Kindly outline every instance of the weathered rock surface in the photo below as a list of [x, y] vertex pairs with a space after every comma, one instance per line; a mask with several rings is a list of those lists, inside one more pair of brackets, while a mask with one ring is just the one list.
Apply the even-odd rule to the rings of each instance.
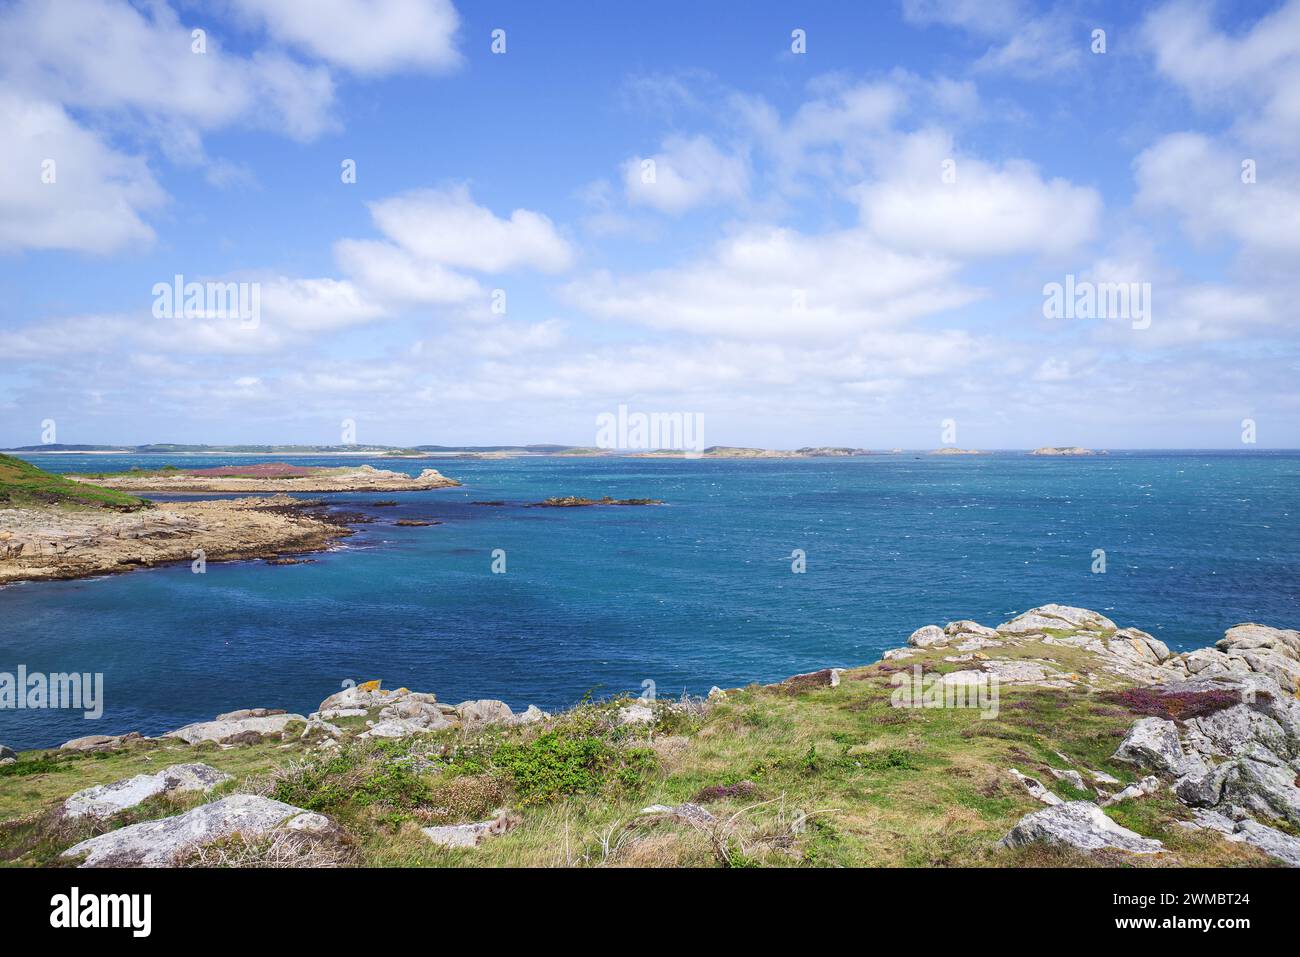
[[1153, 854], [1163, 850], [1164, 846], [1161, 841], [1146, 838], [1114, 822], [1095, 804], [1085, 801], [1070, 801], [1030, 813], [1020, 820], [1000, 842], [1006, 847], [1018, 847], [1037, 842], [1069, 846], [1087, 852], [1110, 849], [1137, 854]]
[[252, 838], [263, 836], [282, 826], [295, 830], [313, 830], [329, 822], [325, 817], [268, 798], [245, 794], [237, 794], [172, 817], [140, 823], [106, 833], [81, 842], [63, 852], [62, 857], [71, 858], [86, 855], [81, 867], [167, 867], [178, 854], [194, 847], [239, 834]]
[[1038, 780], [1024, 774], [1017, 769], [1011, 768], [1007, 772], [1022, 784], [1031, 796], [1045, 804], [1052, 805], [1058, 805], [1062, 803], [1062, 799], [1048, 789]]
[[1118, 629], [1115, 623], [1099, 613], [1086, 609], [1056, 604], [1048, 604], [1030, 610], [998, 626], [996, 631], [1002, 634], [1019, 634], [1057, 630], [1087, 630], [1101, 632], [1112, 632]]
[[281, 713], [262, 717], [252, 717], [230, 720], [216, 720], [191, 724], [167, 733], [162, 737], [180, 739], [189, 744], [197, 744], [204, 741], [211, 741], [219, 743], [234, 743], [238, 737], [240, 744], [251, 740], [250, 734], [262, 735], [282, 733], [290, 722], [307, 723], [304, 715]]
[[123, 735], [92, 735], [80, 737], [66, 742], [59, 747], [59, 751], [85, 752], [110, 751], [136, 741], [144, 740], [138, 732], [131, 732]]
[[1175, 776], [1202, 771], [1204, 767], [1197, 759], [1186, 754], [1182, 747], [1177, 727], [1174, 722], [1156, 717], [1145, 717], [1134, 723], [1114, 754], [1112, 759]]
[[151, 775], [140, 775], [105, 785], [96, 786], [79, 791], [65, 800], [60, 811], [63, 817], [75, 819], [89, 816], [105, 818], [137, 805], [154, 796], [170, 792], [205, 792], [230, 779], [230, 775], [204, 764], [177, 764]]
[[65, 579], [124, 572], [136, 568], [176, 562], [193, 562], [197, 550], [209, 561], [262, 558], [324, 549], [339, 537], [352, 534], [349, 528], [304, 511], [305, 503], [286, 495], [268, 497], [169, 503], [142, 511], [120, 512], [99, 509], [21, 508], [0, 509], [0, 538], [5, 540], [0, 556], [0, 584], [20, 580]]
[[436, 845], [452, 848], [476, 847], [488, 839], [508, 832], [519, 822], [517, 818], [502, 810], [492, 820], [466, 824], [425, 827], [420, 830]]
[[915, 630], [909, 637], [907, 641], [907, 645], [918, 648], [926, 648], [938, 645], [947, 644], [950, 640], [950, 636], [945, 634], [944, 630], [935, 625], [927, 625]]
[[456, 706], [456, 712], [467, 727], [473, 728], [496, 723], [512, 723], [515, 717], [513, 710], [505, 702], [494, 699], [478, 699], [463, 702]]

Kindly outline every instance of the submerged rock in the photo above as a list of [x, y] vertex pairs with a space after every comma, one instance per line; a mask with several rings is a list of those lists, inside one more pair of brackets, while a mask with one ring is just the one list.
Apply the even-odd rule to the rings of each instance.
[[1084, 851], [1111, 849], [1137, 854], [1153, 854], [1164, 850], [1164, 845], [1158, 840], [1146, 838], [1114, 822], [1096, 805], [1087, 801], [1071, 801], [1030, 813], [1020, 820], [1000, 842], [1005, 847], [1019, 847], [1038, 842], [1068, 846]]
[[230, 779], [230, 775], [204, 764], [178, 764], [151, 775], [140, 775], [105, 785], [96, 786], [79, 791], [65, 800], [61, 808], [62, 817], [72, 819], [87, 817], [107, 817], [137, 805], [150, 798], [163, 793], [206, 791]]
[[106, 833], [81, 842], [64, 851], [61, 856], [70, 859], [85, 855], [80, 867], [168, 867], [179, 853], [238, 834], [251, 838], [261, 837], [282, 826], [295, 830], [314, 830], [329, 820], [324, 817], [266, 797], [244, 794], [237, 794], [212, 803], [202, 805], [183, 814], [133, 825]]

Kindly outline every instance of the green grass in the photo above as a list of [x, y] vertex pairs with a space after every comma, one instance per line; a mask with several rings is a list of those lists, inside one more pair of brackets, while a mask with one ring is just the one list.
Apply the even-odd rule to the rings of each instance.
[[122, 492], [77, 482], [45, 471], [19, 458], [0, 454], [0, 507], [25, 507], [50, 505], [72, 508], [104, 508], [125, 511], [153, 507], [147, 500]]
[[[588, 701], [544, 724], [476, 730], [448, 729], [395, 741], [346, 740], [338, 749], [319, 750], [296, 739], [227, 749], [145, 744], [100, 758], [23, 756], [0, 782], [0, 823], [0, 852], [0, 863], [50, 863], [75, 835], [41, 829], [52, 808], [77, 789], [186, 761], [206, 761], [237, 776], [221, 793], [246, 789], [329, 815], [348, 835], [347, 863], [375, 866], [602, 866], [833, 867], [846, 866], [1267, 866], [1269, 859], [1247, 846], [1178, 826], [1190, 812], [1165, 792], [1106, 809], [1118, 823], [1166, 843], [1167, 853], [1152, 857], [1089, 855], [1047, 847], [1000, 849], [997, 842], [1025, 814], [1042, 808], [1006, 771], [1015, 766], [1067, 800], [1092, 798], [1050, 775], [1048, 767], [1107, 772], [1128, 783], [1137, 772], [1110, 757], [1136, 716], [1087, 689], [1003, 688], [998, 716], [985, 720], [975, 709], [908, 709], [892, 707], [889, 665], [846, 670], [838, 688], [732, 690], [724, 699], [683, 711], [661, 704], [653, 726], [620, 725], [615, 701]], [[509, 807], [517, 825], [471, 850], [435, 847], [420, 828], [484, 820]], [[708, 826], [640, 812], [650, 804], [674, 805], [702, 801], [717, 821]], [[1073, 649], [1030, 643], [1022, 651], [1056, 661], [1064, 670], [1080, 663]], [[176, 803], [160, 802], [132, 812], [128, 820], [176, 812]]]

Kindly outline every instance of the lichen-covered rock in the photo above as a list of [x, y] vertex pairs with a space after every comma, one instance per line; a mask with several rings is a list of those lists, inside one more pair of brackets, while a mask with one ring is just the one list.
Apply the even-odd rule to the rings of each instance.
[[1038, 780], [1024, 774], [1017, 769], [1011, 768], [1007, 772], [1023, 785], [1030, 795], [1044, 804], [1053, 805], [1063, 804], [1062, 799], [1049, 790]]
[[434, 844], [445, 847], [458, 848], [476, 847], [489, 838], [506, 833], [519, 823], [519, 818], [501, 810], [492, 820], [467, 824], [427, 827], [420, 829]]
[[61, 808], [62, 816], [69, 819], [88, 817], [105, 818], [137, 805], [154, 796], [170, 792], [208, 791], [217, 785], [230, 779], [230, 775], [204, 764], [181, 764], [171, 766], [152, 775], [140, 775], [105, 785], [96, 786], [79, 791], [65, 800]]
[[946, 634], [953, 637], [962, 636], [979, 636], [996, 639], [1000, 636], [996, 630], [971, 620], [960, 620], [947, 623], [943, 630]]
[[1107, 849], [1139, 854], [1153, 854], [1165, 849], [1161, 841], [1144, 837], [1114, 822], [1096, 805], [1087, 801], [1071, 801], [1033, 812], [1022, 818], [1000, 842], [1004, 846], [1014, 848], [1037, 842], [1068, 846], [1087, 852]]
[[1236, 823], [1234, 831], [1227, 836], [1229, 840], [1249, 844], [1292, 867], [1300, 867], [1300, 838], [1289, 835], [1248, 818]]
[[1094, 611], [1070, 606], [1048, 604], [1030, 610], [998, 626], [996, 630], [1002, 634], [1020, 634], [1055, 631], [1083, 631], [1113, 632], [1118, 628], [1113, 621]]
[[197, 807], [180, 815], [144, 822], [108, 832], [81, 842], [63, 852], [62, 857], [70, 859], [85, 855], [81, 867], [163, 867], [172, 864], [177, 855], [195, 847], [240, 834], [252, 838], [266, 835], [282, 825], [289, 826], [294, 817], [311, 813], [284, 803], [256, 795], [236, 794], [218, 801]]
[[944, 630], [935, 625], [927, 625], [915, 630], [909, 637], [907, 641], [908, 645], [915, 648], [926, 648], [949, 643], [950, 635], [945, 634]]
[[1134, 723], [1114, 754], [1112, 759], [1175, 776], [1202, 771], [1205, 765], [1196, 758], [1189, 757], [1183, 750], [1176, 725], [1171, 721], [1154, 717], [1145, 717]]
[[284, 709], [252, 708], [250, 709], [243, 709], [222, 714], [216, 716], [215, 721], [236, 721], [251, 718], [269, 717], [287, 714]]
[[66, 742], [59, 747], [59, 751], [80, 752], [94, 752], [114, 750], [136, 741], [143, 740], [141, 735], [136, 731], [121, 735], [92, 735], [80, 737]]
[[197, 744], [204, 741], [211, 741], [219, 743], [239, 743], [253, 740], [247, 736], [251, 733], [259, 736], [282, 733], [291, 722], [307, 723], [304, 715], [282, 713], [275, 715], [228, 720], [216, 720], [191, 724], [167, 733], [162, 737], [180, 739], [189, 744]]
[[502, 724], [511, 723], [515, 717], [513, 710], [505, 702], [495, 699], [477, 699], [463, 702], [456, 706], [456, 712], [467, 727], [473, 728], [493, 724]]
[[455, 726], [455, 725], [440, 713], [417, 719], [403, 718], [395, 718], [380, 720], [358, 736], [362, 738], [387, 738], [400, 739], [416, 734], [427, 733]]
[[1154, 776], [1147, 776], [1139, 782], [1129, 785], [1102, 802], [1103, 807], [1108, 806], [1126, 800], [1141, 798], [1156, 793], [1162, 786], [1161, 780]]

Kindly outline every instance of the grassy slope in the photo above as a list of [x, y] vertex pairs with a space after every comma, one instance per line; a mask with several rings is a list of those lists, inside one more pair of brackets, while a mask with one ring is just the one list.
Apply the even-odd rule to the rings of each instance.
[[146, 500], [121, 492], [76, 482], [45, 471], [21, 459], [0, 454], [0, 507], [19, 507], [43, 505], [53, 505], [75, 508], [109, 508], [121, 510], [132, 510], [152, 506]]
[[[1106, 771], [1128, 783], [1135, 770], [1109, 758], [1136, 716], [1083, 690], [1003, 689], [999, 718], [983, 721], [974, 710], [892, 708], [889, 675], [878, 665], [846, 672], [840, 686], [793, 693], [753, 687], [729, 693], [724, 701], [684, 714], [663, 708], [653, 730], [619, 727], [610, 703], [581, 705], [546, 727], [491, 729], [473, 734], [452, 730], [381, 744], [351, 743], [335, 754], [277, 742], [226, 749], [151, 743], [110, 755], [61, 757], [53, 766], [31, 764], [34, 752], [0, 772], [0, 825], [0, 863], [46, 863], [81, 835], [50, 832], [48, 811], [80, 788], [187, 761], [206, 761], [237, 776], [220, 791], [251, 790], [332, 815], [351, 836], [347, 862], [383, 866], [555, 866], [559, 865], [800, 866], [1269, 865], [1264, 855], [1210, 833], [1178, 827], [1189, 811], [1164, 794], [1116, 805], [1107, 811], [1123, 825], [1166, 842], [1169, 853], [1154, 857], [1093, 857], [1042, 847], [1006, 851], [995, 844], [1022, 815], [1041, 807], [1005, 772], [1010, 766], [1035, 776], [1065, 799], [1090, 798], [1046, 772], [1066, 755], [1074, 768]], [[421, 835], [420, 826], [485, 819], [503, 805], [516, 809], [522, 821], [513, 831], [471, 850], [441, 850]], [[727, 826], [705, 829], [638, 815], [647, 804], [692, 801], [703, 789], [751, 782], [752, 790], [707, 805]], [[190, 797], [152, 801], [122, 822], [168, 814], [200, 802]], [[1027, 649], [1048, 658], [1065, 650], [1039, 645]], [[340, 720], [351, 731], [362, 730], [365, 718]], [[932, 657], [930, 667], [952, 667]]]

